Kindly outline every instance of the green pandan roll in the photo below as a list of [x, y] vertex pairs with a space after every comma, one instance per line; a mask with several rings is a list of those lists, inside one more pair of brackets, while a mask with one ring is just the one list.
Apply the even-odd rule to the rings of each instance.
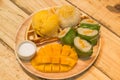
[[80, 36], [80, 37], [89, 41], [91, 39], [95, 37], [99, 34], [98, 30], [94, 30], [87, 28], [81, 28], [81, 27], [77, 29], [78, 36]]
[[93, 38], [88, 41], [93, 45], [93, 46], [97, 44], [98, 38], [99, 40], [100, 35], [98, 35]]
[[78, 29], [77, 30], [79, 38], [80, 37], [87, 40], [88, 41], [93, 45], [96, 45], [97, 43], [98, 38], [99, 40], [99, 35], [100, 25], [95, 21], [91, 19], [85, 19], [81, 21]]
[[84, 52], [76, 48], [75, 47], [76, 52], [77, 52], [79, 57], [81, 58], [90, 57], [92, 55], [93, 51], [93, 49], [89, 50], [88, 52]]
[[88, 28], [94, 30], [98, 30], [99, 32], [100, 28], [100, 25], [95, 21], [91, 19], [86, 19], [82, 20], [79, 26], [83, 28]]
[[76, 32], [74, 29], [69, 27], [70, 28], [66, 28], [61, 32], [59, 34], [59, 36], [58, 36], [63, 44], [71, 45], [72, 47], [74, 39], [75, 38], [77, 33]]
[[100, 28], [100, 25], [96, 24], [92, 24], [82, 23], [81, 22], [80, 27], [85, 28], [93, 29], [94, 30], [98, 30], [99, 32]]
[[92, 55], [93, 51], [93, 46], [86, 40], [82, 39], [79, 37], [75, 37], [74, 40], [74, 45], [75, 49], [78, 54], [79, 57], [88, 57]]

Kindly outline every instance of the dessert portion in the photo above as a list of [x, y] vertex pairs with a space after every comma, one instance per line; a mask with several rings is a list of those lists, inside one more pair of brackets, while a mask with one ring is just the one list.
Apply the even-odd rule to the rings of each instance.
[[[99, 39], [100, 25], [95, 21], [87, 16], [86, 16], [80, 12], [74, 7], [69, 5], [65, 5], [59, 7], [51, 8], [44, 10], [42, 10], [36, 13], [32, 16], [32, 24], [31, 24], [26, 32], [26, 39], [32, 41], [36, 44], [39, 49], [40, 50], [37, 50], [36, 54], [32, 60], [30, 61], [32, 65], [35, 69], [40, 71], [43, 72], [63, 72], [71, 70], [77, 63], [78, 57], [80, 58], [78, 59], [89, 57], [91, 56], [93, 52], [93, 48], [97, 43]], [[55, 42], [56, 41], [59, 43], [52, 43], [50, 42]]]
[[96, 45], [99, 38], [99, 35], [100, 31], [99, 33], [100, 29], [100, 24], [99, 24], [95, 21], [91, 19], [85, 19], [81, 21], [78, 27], [79, 27], [77, 30], [79, 36], [82, 38], [88, 40], [94, 47]]
[[51, 43], [53, 44], [48, 44], [42, 47], [37, 51], [36, 56], [32, 59], [31, 63], [33, 66], [34, 67], [38, 70], [44, 72], [63, 72], [71, 70], [75, 65], [76, 64], [78, 59], [77, 54], [73, 48], [71, 48], [71, 46], [66, 45], [62, 45], [58, 43]]
[[58, 32], [59, 24], [58, 16], [52, 11], [50, 10], [43, 10], [41, 11], [40, 11], [35, 14], [34, 15], [32, 19], [32, 26], [34, 30], [37, 34], [38, 35], [42, 37], [46, 37], [44, 36], [48, 37], [52, 36], [50, 37], [55, 36], [56, 36]]
[[64, 29], [64, 30], [60, 32], [58, 36], [62, 44], [65, 44], [73, 46], [74, 44], [73, 43], [74, 39], [76, 36], [76, 32], [73, 28], [69, 27], [67, 28]]
[[79, 57], [87, 57], [91, 56], [93, 52], [93, 48], [92, 44], [91, 44], [86, 40], [79, 37], [75, 37], [74, 39], [74, 43], [75, 49], [78, 54]]
[[79, 23], [80, 24], [72, 27], [64, 28], [59, 34], [59, 36], [58, 36], [62, 44], [66, 44], [71, 46], [74, 47], [79, 57], [79, 58], [84, 57], [84, 58], [86, 57], [90, 57], [92, 55], [93, 51], [93, 47], [96, 45], [99, 38], [99, 34], [100, 26], [97, 22], [91, 19], [84, 19]]
[[81, 15], [80, 11], [76, 8], [72, 6], [65, 5], [61, 7], [56, 10], [56, 14], [58, 15], [60, 23], [60, 26], [63, 28], [76, 26], [80, 21], [81, 19]]

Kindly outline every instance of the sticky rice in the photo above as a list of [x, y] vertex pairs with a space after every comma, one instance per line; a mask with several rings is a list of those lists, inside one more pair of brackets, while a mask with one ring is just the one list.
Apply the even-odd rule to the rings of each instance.
[[57, 9], [56, 14], [58, 15], [60, 23], [60, 25], [62, 28], [71, 27], [76, 25], [80, 22], [81, 18], [81, 12], [80, 14], [79, 10], [72, 6], [66, 5], [64, 6], [63, 6]]

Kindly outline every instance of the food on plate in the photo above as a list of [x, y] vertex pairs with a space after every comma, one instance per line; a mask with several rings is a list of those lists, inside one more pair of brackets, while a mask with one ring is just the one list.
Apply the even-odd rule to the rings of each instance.
[[75, 48], [71, 48], [71, 46], [67, 45], [62, 45], [58, 43], [50, 43], [52, 44], [47, 44], [40, 48], [37, 52], [36, 56], [32, 59], [31, 63], [34, 68], [42, 72], [65, 72], [70, 70], [74, 67], [77, 62], [78, 58], [77, 54], [74, 49]]
[[89, 41], [92, 45], [96, 45], [99, 38], [99, 34], [100, 26], [97, 22], [91, 19], [85, 19], [81, 21], [78, 29], [77, 30], [78, 33], [80, 37]]
[[72, 46], [73, 48], [74, 46], [77, 53], [78, 53], [79, 57], [88, 57], [92, 55], [93, 51], [93, 46], [94, 46], [96, 45], [99, 38], [99, 34], [100, 26], [97, 22], [92, 20], [93, 19], [83, 19], [77, 27], [69, 27], [65, 28], [59, 33], [58, 37], [59, 37], [62, 44], [66, 44]]
[[56, 36], [58, 34], [59, 22], [58, 16], [51, 10], [42, 10], [38, 12], [33, 15], [32, 22], [32, 26], [35, 31], [39, 36], [43, 37], [48, 36], [46, 37]]
[[83, 28], [81, 27], [77, 29], [78, 35], [82, 38], [87, 40], [93, 44], [94, 46], [97, 42], [97, 41], [99, 34], [98, 30], [94, 30], [87, 28]]
[[83, 19], [80, 23], [80, 25], [78, 26], [85, 28], [89, 28], [94, 30], [98, 30], [99, 31], [100, 30], [100, 26], [95, 20], [89, 19]]
[[87, 40], [83, 39], [82, 39], [79, 37], [75, 37], [74, 39], [74, 43], [75, 49], [79, 56], [80, 57], [88, 57], [92, 55], [93, 51], [93, 47]]
[[17, 52], [19, 57], [24, 60], [30, 60], [34, 57], [36, 50], [36, 46], [33, 42], [29, 41], [25, 41], [21, 43], [18, 48]]
[[74, 39], [76, 36], [76, 32], [73, 28], [67, 27], [69, 28], [66, 28], [60, 32], [58, 36], [60, 39], [60, 40], [63, 44], [67, 44], [72, 46], [73, 44]]
[[81, 18], [81, 12], [80, 14], [79, 10], [72, 6], [68, 5], [65, 5], [61, 7], [56, 10], [56, 14], [58, 15], [60, 23], [60, 25], [62, 28], [71, 27], [75, 26], [76, 25], [80, 22]]

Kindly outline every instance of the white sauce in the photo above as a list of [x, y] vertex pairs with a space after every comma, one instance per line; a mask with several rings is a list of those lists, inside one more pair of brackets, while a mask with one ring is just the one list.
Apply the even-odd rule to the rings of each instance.
[[[36, 51], [36, 46], [32, 43], [28, 41], [25, 42], [21, 43], [18, 49], [18, 53], [20, 58], [27, 60], [28, 59], [32, 58], [32, 55], [33, 57]], [[27, 59], [25, 59], [25, 58], [26, 58]]]

